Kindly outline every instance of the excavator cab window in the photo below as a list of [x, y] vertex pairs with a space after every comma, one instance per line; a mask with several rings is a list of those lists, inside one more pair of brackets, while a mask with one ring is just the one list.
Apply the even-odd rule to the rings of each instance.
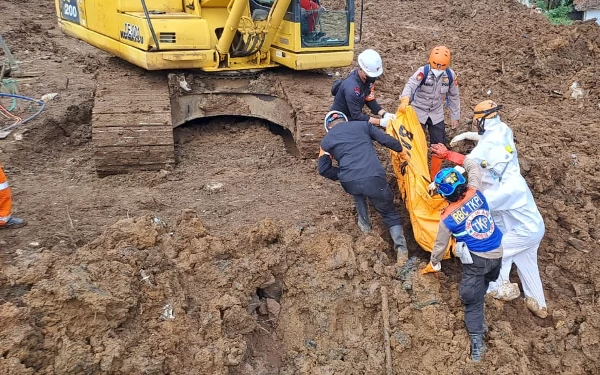
[[[300, 24], [302, 47], [326, 47], [349, 46], [350, 23], [354, 21], [354, 0], [293, 0], [284, 17], [285, 20]], [[253, 19], [265, 19], [268, 15], [270, 9], [276, 0], [251, 0], [250, 3]]]
[[349, 45], [350, 23], [354, 21], [354, 0], [298, 0], [296, 12], [300, 15], [299, 20], [301, 27], [301, 37], [303, 47], [324, 47], [345, 46]]

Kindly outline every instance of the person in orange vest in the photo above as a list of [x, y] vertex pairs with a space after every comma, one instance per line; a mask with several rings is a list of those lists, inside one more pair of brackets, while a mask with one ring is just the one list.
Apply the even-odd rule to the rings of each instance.
[[[455, 72], [449, 68], [451, 57], [450, 50], [444, 46], [436, 46], [431, 52], [429, 58], [429, 64], [420, 67], [410, 78], [406, 84], [400, 96], [400, 104], [398, 110], [404, 114], [409, 104], [413, 107], [424, 130], [428, 130], [431, 145], [446, 143], [446, 136], [444, 116], [444, 104], [450, 109], [451, 129], [457, 128], [460, 117], [460, 101], [458, 83]], [[432, 154], [431, 161], [430, 176], [432, 181], [441, 168], [443, 160]]]
[[11, 216], [12, 199], [11, 196], [10, 188], [3, 170], [0, 165], [0, 228], [18, 228], [23, 226], [26, 224], [24, 220], [16, 217]]

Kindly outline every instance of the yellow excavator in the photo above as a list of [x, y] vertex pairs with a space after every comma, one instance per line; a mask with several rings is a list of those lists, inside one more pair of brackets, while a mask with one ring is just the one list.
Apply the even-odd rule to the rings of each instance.
[[[300, 154], [313, 155], [323, 132], [319, 124], [331, 101], [329, 94], [330, 80], [320, 69], [348, 66], [352, 63], [354, 44], [354, 0], [331, 0], [330, 4], [320, 4], [318, 0], [55, 0], [59, 25], [62, 31], [141, 68], [118, 66], [104, 67], [98, 73], [92, 120], [92, 137], [97, 173], [104, 175], [143, 169], [160, 169], [176, 162], [172, 129], [196, 118], [221, 115], [242, 115], [264, 119], [288, 129], [296, 141]], [[283, 66], [290, 69], [264, 70]], [[152, 71], [169, 71], [168, 75]]]

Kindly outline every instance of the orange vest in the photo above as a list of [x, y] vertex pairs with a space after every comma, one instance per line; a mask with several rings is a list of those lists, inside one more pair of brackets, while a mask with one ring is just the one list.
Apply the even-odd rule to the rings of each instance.
[[8, 220], [10, 216], [12, 200], [11, 199], [10, 189], [5, 175], [1, 167], [0, 168], [0, 226], [4, 225]]

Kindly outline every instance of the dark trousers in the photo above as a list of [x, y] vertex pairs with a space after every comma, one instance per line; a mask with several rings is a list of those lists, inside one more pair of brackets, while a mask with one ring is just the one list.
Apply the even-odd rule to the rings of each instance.
[[354, 196], [354, 200], [365, 200], [367, 197], [375, 209], [379, 212], [388, 228], [397, 225], [401, 225], [400, 216], [394, 205], [393, 198], [393, 193], [390, 186], [384, 178], [378, 177], [369, 177], [347, 182], [340, 182], [346, 192]]
[[433, 125], [430, 117], [428, 117], [426, 122], [422, 125], [424, 131], [429, 131], [430, 143], [431, 145], [440, 143], [445, 145], [446, 141], [445, 123], [446, 122], [442, 121]]
[[489, 283], [497, 279], [499, 275], [502, 261], [502, 258], [492, 259], [483, 258], [471, 253], [473, 264], [463, 264], [463, 273], [459, 288], [460, 297], [465, 306], [465, 324], [469, 334], [475, 334], [484, 333], [484, 302], [485, 296]]

